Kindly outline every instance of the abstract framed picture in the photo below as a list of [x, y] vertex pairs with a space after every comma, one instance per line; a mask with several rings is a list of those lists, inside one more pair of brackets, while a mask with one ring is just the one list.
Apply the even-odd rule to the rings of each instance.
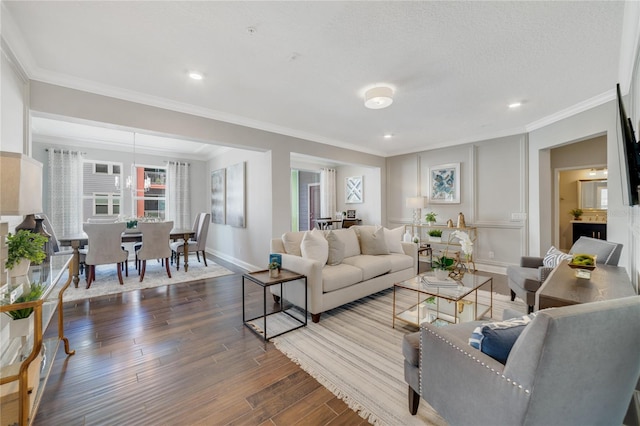
[[429, 203], [456, 204], [460, 204], [460, 163], [451, 163], [449, 164], [438, 165], [429, 168]]
[[363, 181], [362, 176], [356, 176], [352, 177], [346, 177], [345, 198], [345, 203], [363, 203]]
[[226, 224], [236, 227], [245, 227], [245, 163], [243, 162], [227, 167], [226, 172]]
[[225, 178], [226, 172], [224, 168], [211, 172], [211, 223], [225, 224], [225, 193], [226, 185]]

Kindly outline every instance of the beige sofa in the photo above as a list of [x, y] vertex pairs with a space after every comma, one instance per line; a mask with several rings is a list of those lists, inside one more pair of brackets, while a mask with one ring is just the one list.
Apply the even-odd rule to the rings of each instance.
[[[282, 267], [307, 276], [307, 309], [311, 314], [313, 322], [319, 322], [321, 313], [393, 286], [393, 284], [410, 278], [417, 274], [418, 257], [416, 244], [401, 242], [403, 227], [391, 230], [374, 226], [354, 226], [347, 229], [325, 231], [289, 232], [271, 240], [271, 252], [282, 254]], [[286, 299], [298, 306], [304, 306], [304, 292], [301, 287], [292, 287], [286, 291]], [[279, 288], [273, 285], [271, 289], [275, 299], [279, 299]]]

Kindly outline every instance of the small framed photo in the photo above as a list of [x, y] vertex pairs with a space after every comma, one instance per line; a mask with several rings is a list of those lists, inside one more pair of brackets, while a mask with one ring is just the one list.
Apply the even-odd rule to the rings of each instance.
[[460, 204], [460, 163], [451, 163], [449, 164], [438, 165], [429, 168], [429, 203], [452, 204]]
[[346, 178], [345, 198], [345, 203], [363, 203], [363, 180], [362, 176], [354, 176]]
[[347, 210], [346, 213], [346, 218], [349, 219], [356, 219], [356, 210]]

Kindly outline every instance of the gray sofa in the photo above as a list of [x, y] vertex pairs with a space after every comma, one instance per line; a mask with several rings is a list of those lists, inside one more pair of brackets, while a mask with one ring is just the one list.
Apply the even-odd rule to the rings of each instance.
[[[544, 265], [544, 257], [532, 257], [526, 256], [521, 258], [520, 265], [511, 265], [507, 267], [507, 271], [508, 285], [511, 291], [511, 300], [513, 301], [516, 296], [520, 298], [527, 304], [529, 313], [533, 311], [535, 304], [535, 296], [537, 291], [550, 273], [555, 267], [549, 267]], [[573, 245], [569, 251], [569, 254], [577, 254], [582, 253], [597, 255], [596, 262], [599, 264], [614, 265], [618, 264], [623, 245], [622, 244], [581, 236]]]
[[[393, 286], [393, 284], [413, 277], [417, 274], [417, 245], [413, 243], [405, 243], [401, 241], [403, 227], [392, 230], [373, 226], [353, 226], [349, 228], [329, 231], [297, 232], [287, 232], [280, 238], [272, 238], [271, 243], [271, 253], [279, 253], [282, 257], [282, 267], [307, 276], [307, 306], [313, 322], [319, 322], [321, 313]], [[304, 290], [293, 286], [286, 294], [286, 300], [298, 306], [304, 306]], [[280, 297], [279, 286], [271, 286], [270, 289], [276, 299]]]
[[438, 327], [424, 322], [419, 332], [406, 335], [403, 344], [405, 378], [409, 386], [409, 410], [415, 415], [421, 396], [448, 422], [457, 425], [571, 425], [622, 424], [640, 373], [640, 295], [626, 298], [541, 310], [523, 330], [515, 342], [504, 365], [477, 349], [472, 348], [468, 342], [472, 332], [481, 322], [475, 322]]

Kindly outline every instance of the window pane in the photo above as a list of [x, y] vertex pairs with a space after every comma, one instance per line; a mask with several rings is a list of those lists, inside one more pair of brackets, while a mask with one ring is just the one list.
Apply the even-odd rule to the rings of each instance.
[[109, 170], [108, 169], [108, 165], [106, 164], [100, 164], [96, 163], [95, 166], [95, 173], [97, 173], [108, 174]]
[[115, 174], [119, 174], [121, 173], [120, 169], [120, 165], [115, 165], [115, 163], [112, 167], [112, 173]]
[[120, 213], [120, 206], [118, 205], [114, 205], [113, 208], [113, 214], [115, 215], [119, 215]]
[[108, 206], [104, 205], [96, 205], [95, 210], [96, 208], [96, 214], [99, 215], [104, 214], [104, 215], [108, 214]]

